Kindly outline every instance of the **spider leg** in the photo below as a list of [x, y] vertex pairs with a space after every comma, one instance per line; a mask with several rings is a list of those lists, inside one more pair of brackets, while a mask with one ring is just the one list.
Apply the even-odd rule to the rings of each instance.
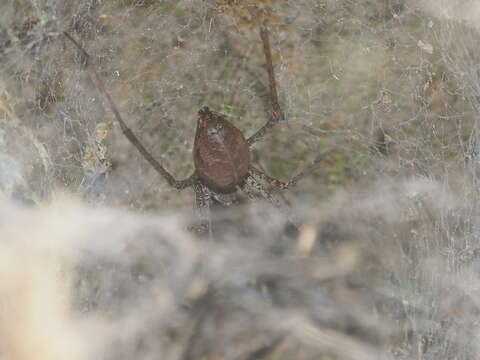
[[106, 89], [104, 80], [98, 72], [93, 64], [90, 60], [91, 58], [87, 51], [67, 32], [63, 32], [64, 36], [69, 39], [78, 50], [82, 53], [96, 80], [99, 88], [105, 97], [115, 117], [118, 122], [123, 133], [132, 144], [140, 153], [153, 167], [160, 175], [164, 177], [169, 184], [176, 189], [181, 190], [192, 186], [195, 180], [195, 173], [186, 179], [182, 180], [177, 180], [152, 156], [145, 148], [131, 130], [126, 124], [112, 98]]
[[250, 166], [250, 173], [267, 182], [271, 185], [276, 187], [281, 190], [286, 189], [288, 188], [289, 184], [289, 182], [284, 182], [270, 176], [263, 171], [253, 166]]
[[192, 185], [195, 193], [195, 210], [196, 216], [199, 220], [199, 224], [191, 227], [193, 231], [200, 235], [204, 235], [208, 233], [212, 239], [212, 223], [212, 217], [211, 210], [213, 203], [212, 195], [209, 189], [199, 181], [195, 181]]
[[[266, 124], [263, 126], [255, 133], [247, 139], [249, 147], [265, 135], [269, 129], [273, 128], [278, 122], [284, 119], [284, 115], [279, 105], [277, 89], [270, 45], [269, 38], [269, 30], [263, 22], [259, 22], [260, 36], [263, 44], [263, 48], [266, 60], [266, 64], [269, 81], [269, 95], [272, 111]], [[252, 15], [256, 18], [256, 14], [251, 10]]]
[[323, 158], [325, 153], [320, 153], [312, 162], [311, 164], [305, 167], [296, 175], [286, 182], [281, 181], [275, 178], [270, 176], [263, 171], [251, 165], [249, 168], [249, 172], [254, 175], [267, 182], [280, 190], [283, 190], [296, 185], [298, 181], [308, 174], [313, 171]]
[[199, 222], [195, 225], [190, 227], [191, 230], [201, 236], [204, 236], [208, 234], [210, 239], [213, 239], [214, 228], [219, 224], [214, 224], [218, 219], [218, 212], [216, 217], [213, 210], [218, 205], [223, 208], [227, 208], [238, 203], [236, 194], [221, 194], [215, 192], [199, 181], [195, 181], [193, 187], [195, 194], [195, 215]]
[[261, 183], [256, 180], [250, 171], [245, 180], [242, 190], [245, 192], [249, 199], [254, 200], [258, 198], [258, 194], [269, 202], [275, 207], [280, 208], [281, 206], [279, 200], [274, 197], [272, 193], [265, 188]]

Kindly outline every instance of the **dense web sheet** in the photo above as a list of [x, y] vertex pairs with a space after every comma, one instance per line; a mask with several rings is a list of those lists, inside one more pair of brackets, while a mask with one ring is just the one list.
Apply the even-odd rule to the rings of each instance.
[[296, 207], [296, 212], [306, 222], [296, 239], [286, 239], [282, 229], [287, 220], [282, 214], [257, 205], [250, 212], [256, 211], [240, 232], [235, 225], [224, 231], [222, 242], [200, 242], [184, 229], [186, 218], [176, 215], [159, 217], [134, 215], [116, 210], [87, 208], [64, 197], [49, 207], [29, 209], [5, 203], [0, 206], [0, 293], [2, 300], [0, 347], [5, 358], [26, 359], [33, 357], [44, 359], [151, 359], [160, 356], [169, 359], [218, 358], [312, 358], [329, 355], [341, 359], [415, 358], [419, 354], [434, 358], [438, 356], [467, 358], [477, 353], [477, 343], [467, 336], [476, 332], [476, 302], [478, 222], [465, 220], [477, 206], [458, 200], [462, 194], [447, 192], [442, 184], [424, 180], [377, 184], [360, 195], [330, 199], [337, 207], [313, 216], [311, 208]]
[[[290, 208], [272, 209], [258, 202], [217, 214], [222, 231], [216, 241], [199, 241], [185, 230], [192, 222], [193, 191], [177, 192], [164, 181], [126, 140], [79, 51], [61, 33], [66, 30], [87, 49], [126, 121], [152, 155], [178, 179], [193, 173], [192, 149], [198, 110], [205, 105], [222, 114], [249, 137], [269, 118], [268, 80], [258, 30], [245, 8], [253, 1], [103, 0], [3, 0], [0, 5], [0, 254], [0, 308], [13, 310], [0, 313], [0, 357], [16, 359], [89, 359], [216, 358], [344, 358], [469, 359], [478, 357], [478, 142], [479, 88], [478, 6], [475, 1], [353, 0], [254, 1], [266, 14], [281, 105], [286, 119], [251, 151], [254, 165], [284, 182], [322, 153], [318, 167], [293, 188], [277, 196]], [[61, 194], [77, 198], [75, 206]]]

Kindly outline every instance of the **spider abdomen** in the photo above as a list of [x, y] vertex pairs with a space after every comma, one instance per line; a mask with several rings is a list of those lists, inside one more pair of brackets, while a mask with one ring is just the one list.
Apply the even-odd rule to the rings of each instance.
[[248, 173], [250, 158], [249, 148], [241, 131], [220, 115], [212, 112], [206, 106], [199, 111], [199, 116], [194, 145], [194, 162], [197, 173], [201, 180], [208, 186], [220, 192], [228, 192], [235, 191], [235, 187], [243, 181]]

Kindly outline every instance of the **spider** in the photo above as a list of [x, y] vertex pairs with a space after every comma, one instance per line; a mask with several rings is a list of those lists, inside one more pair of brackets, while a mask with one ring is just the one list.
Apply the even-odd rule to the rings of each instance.
[[[269, 30], [264, 22], [257, 21], [264, 52], [269, 82], [269, 97], [271, 109], [268, 121], [247, 140], [239, 129], [220, 114], [212, 111], [207, 107], [203, 107], [198, 113], [197, 127], [194, 141], [193, 154], [195, 170], [193, 174], [184, 180], [177, 180], [148, 152], [123, 119], [111, 96], [106, 89], [104, 80], [95, 68], [87, 51], [67, 32], [62, 32], [83, 55], [94, 76], [101, 91], [105, 97], [124, 135], [141, 154], [168, 183], [172, 187], [181, 190], [192, 187], [195, 193], [195, 204], [202, 222], [193, 229], [200, 234], [210, 231], [210, 210], [214, 204], [227, 207], [237, 203], [236, 194], [238, 190], [245, 192], [248, 198], [253, 199], [259, 195], [277, 207], [281, 205], [273, 196], [257, 179], [265, 181], [278, 189], [283, 190], [297, 183], [305, 174], [309, 170], [321, 160], [319, 155], [310, 166], [305, 168], [288, 182], [283, 182], [272, 177], [252, 165], [250, 157], [250, 148], [284, 118], [278, 99], [277, 88], [269, 39]], [[256, 14], [251, 12], [255, 19]]]

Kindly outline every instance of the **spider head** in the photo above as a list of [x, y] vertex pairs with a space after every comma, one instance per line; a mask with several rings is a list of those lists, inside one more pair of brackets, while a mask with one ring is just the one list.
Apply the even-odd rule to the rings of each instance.
[[224, 135], [225, 125], [228, 122], [220, 115], [210, 111], [209, 107], [203, 107], [199, 112], [198, 124], [197, 125], [197, 130], [202, 132], [206, 136], [210, 137], [214, 136], [223, 138]]
[[199, 116], [197, 126], [199, 128], [205, 128], [210, 125], [210, 126], [214, 124], [216, 122], [215, 118], [216, 120], [215, 114], [211, 112], [209, 108], [206, 106], [199, 110], [198, 114]]

